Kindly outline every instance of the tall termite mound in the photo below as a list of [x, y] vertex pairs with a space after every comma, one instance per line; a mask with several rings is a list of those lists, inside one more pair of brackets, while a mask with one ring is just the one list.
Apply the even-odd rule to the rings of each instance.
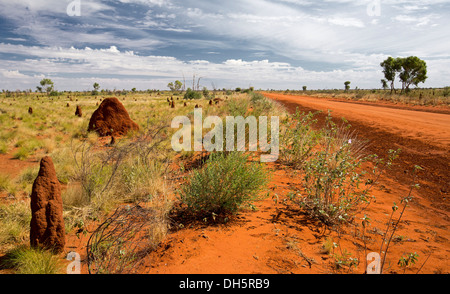
[[41, 247], [60, 252], [64, 251], [65, 241], [65, 229], [63, 215], [63, 204], [61, 194], [61, 189], [51, 157], [48, 156], [41, 159], [39, 173], [33, 184], [31, 196], [31, 206], [32, 218], [30, 224], [30, 245], [34, 247]]

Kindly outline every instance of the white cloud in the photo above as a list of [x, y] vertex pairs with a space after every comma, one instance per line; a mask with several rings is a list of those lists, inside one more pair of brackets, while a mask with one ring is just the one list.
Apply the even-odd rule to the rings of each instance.
[[365, 26], [363, 22], [361, 20], [353, 18], [337, 17], [332, 17], [334, 18], [329, 18], [328, 20], [331, 24], [344, 26], [345, 27], [349, 27], [364, 28]]
[[156, 6], [161, 7], [174, 7], [172, 1], [166, 0], [119, 0], [119, 2], [128, 4], [129, 3], [141, 4], [146, 5], [150, 7]]
[[13, 41], [19, 41], [23, 42], [27, 41], [27, 40], [23, 38], [19, 38], [10, 37], [6, 38], [6, 40]]
[[[9, 85], [13, 88], [35, 88], [40, 79], [31, 74], [24, 75], [23, 72], [42, 73], [53, 80], [58, 89], [79, 90], [89, 89], [93, 82], [99, 80], [103, 88], [128, 88], [132, 85], [140, 89], [157, 88], [165, 89], [168, 82], [177, 79], [181, 79], [183, 74], [190, 77], [193, 73], [203, 77], [204, 86], [208, 87], [210, 82], [214, 82], [218, 87], [247, 87], [251, 85], [257, 88], [283, 88], [298, 89], [305, 84], [311, 89], [328, 87], [335, 88], [341, 88], [344, 80], [351, 80], [353, 85], [360, 87], [371, 87], [372, 81], [378, 81], [381, 77], [380, 69], [374, 71], [369, 62], [366, 70], [352, 70], [313, 71], [293, 66], [288, 63], [265, 60], [246, 61], [241, 59], [230, 59], [220, 63], [215, 63], [205, 60], [198, 60], [186, 62], [167, 56], [142, 56], [129, 51], [120, 51], [114, 46], [103, 49], [86, 48], [82, 49], [53, 47], [45, 48], [33, 46], [29, 47], [21, 45], [0, 44], [0, 53], [28, 53], [31, 57], [23, 61], [8, 60], [3, 65], [7, 70], [2, 72], [4, 84]], [[105, 73], [112, 76], [108, 78], [104, 78]], [[373, 57], [378, 62], [379, 58]]]
[[22, 74], [17, 70], [4, 70], [2, 71], [1, 72], [2, 76], [7, 79], [20, 79], [28, 76]]
[[409, 24], [413, 24], [417, 26], [424, 26], [430, 24], [434, 20], [438, 19], [440, 17], [436, 15], [427, 15], [419, 17], [412, 15], [398, 15], [394, 17], [393, 16], [393, 20], [404, 23]]

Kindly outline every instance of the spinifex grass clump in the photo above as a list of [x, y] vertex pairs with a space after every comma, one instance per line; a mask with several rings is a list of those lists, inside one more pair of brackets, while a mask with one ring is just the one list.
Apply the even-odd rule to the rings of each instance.
[[0, 204], [0, 218], [1, 222], [0, 231], [0, 245], [2, 248], [6, 248], [10, 247], [12, 243], [20, 243], [26, 240], [29, 236], [29, 226], [31, 219], [31, 213], [29, 205], [29, 202], [22, 201], [9, 204]]
[[265, 169], [260, 163], [250, 162], [248, 160], [249, 156], [239, 152], [232, 152], [230, 153], [217, 153], [211, 154], [206, 164], [202, 169], [194, 171], [189, 178], [187, 183], [183, 185], [179, 193], [179, 198], [187, 207], [188, 211], [193, 213], [197, 217], [201, 219], [212, 217], [214, 221], [217, 216], [226, 218], [236, 213], [241, 209], [247, 207], [252, 207], [252, 202], [261, 198], [260, 194], [268, 181], [268, 175]]
[[0, 268], [5, 268], [14, 269], [16, 273], [21, 274], [58, 274], [62, 273], [63, 266], [57, 256], [53, 255], [50, 251], [48, 251], [38, 248], [29, 248], [22, 246], [20, 246], [7, 252], [3, 259], [0, 263]]

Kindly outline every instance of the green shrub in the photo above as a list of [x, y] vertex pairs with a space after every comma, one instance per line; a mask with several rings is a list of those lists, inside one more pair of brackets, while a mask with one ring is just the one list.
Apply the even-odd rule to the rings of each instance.
[[202, 95], [207, 99], [211, 99], [209, 90], [205, 87], [204, 87], [202, 91]]
[[25, 169], [20, 175], [19, 180], [18, 182], [24, 186], [27, 185], [32, 185], [38, 174], [39, 170], [39, 166], [35, 167], [30, 167]]
[[333, 225], [337, 224], [341, 221], [349, 221], [353, 216], [352, 212], [356, 210], [359, 205], [370, 200], [369, 189], [372, 186], [370, 181], [364, 181], [365, 172], [360, 169], [362, 163], [368, 160], [371, 156], [363, 156], [363, 151], [366, 144], [357, 138], [344, 126], [339, 127], [331, 121], [331, 116], [328, 116], [327, 122], [327, 126], [323, 131], [323, 136], [320, 143], [314, 147], [314, 151], [303, 164], [302, 168], [304, 172], [303, 182], [304, 194], [305, 196], [300, 199], [300, 205], [308, 211], [310, 215], [328, 225]]
[[450, 96], [450, 87], [445, 87], [443, 91], [443, 96], [446, 97]]
[[234, 214], [244, 207], [253, 207], [252, 201], [260, 199], [260, 194], [265, 186], [268, 182], [268, 175], [266, 170], [260, 163], [248, 163], [248, 155], [238, 152], [232, 152], [230, 153], [219, 153], [211, 154], [204, 167], [200, 170], [195, 170], [188, 179], [187, 183], [178, 192], [180, 201], [187, 205], [188, 211], [192, 212], [196, 217], [200, 218], [222, 216], [226, 217]]
[[189, 88], [186, 91], [185, 96], [184, 94], [184, 99], [190, 99], [188, 100], [197, 99], [201, 99], [202, 97], [202, 93], [195, 91]]

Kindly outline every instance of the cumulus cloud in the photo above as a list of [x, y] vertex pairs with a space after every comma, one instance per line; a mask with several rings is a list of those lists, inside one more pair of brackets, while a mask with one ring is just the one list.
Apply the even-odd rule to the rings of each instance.
[[27, 77], [27, 76], [21, 73], [17, 70], [4, 70], [2, 71], [1, 72], [2, 76], [7, 79], [18, 79]]

